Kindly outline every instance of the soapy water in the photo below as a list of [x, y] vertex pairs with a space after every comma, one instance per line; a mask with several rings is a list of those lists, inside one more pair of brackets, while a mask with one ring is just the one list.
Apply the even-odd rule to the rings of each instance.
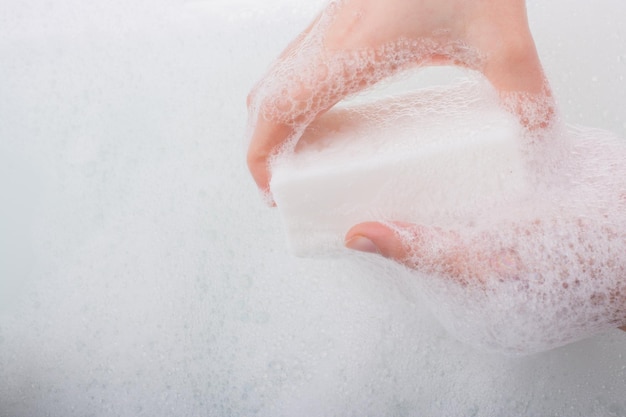
[[[250, 86], [286, 42], [307, 24], [315, 6], [269, 6], [266, 12], [251, 15], [237, 11], [215, 13], [211, 3], [134, 3], [132, 7], [49, 4], [9, 2], [0, 47], [9, 60], [0, 63], [0, 159], [3, 167], [1, 228], [16, 238], [1, 238], [11, 257], [2, 252], [2, 292], [10, 285], [11, 302], [0, 308], [0, 416], [144, 415], [219, 416], [323, 416], [332, 415], [619, 416], [625, 414], [626, 367], [624, 335], [613, 331], [549, 352], [514, 359], [486, 354], [450, 337], [423, 305], [423, 294], [413, 275], [382, 259], [355, 255], [329, 261], [294, 259], [288, 255], [278, 213], [260, 206], [238, 142], [246, 117], [243, 101]], [[565, 118], [575, 122], [605, 128], [624, 136], [622, 84], [616, 83], [624, 68], [611, 49], [595, 48], [564, 22], [590, 22], [600, 39], [609, 40], [623, 28], [618, 25], [622, 3], [599, 3], [570, 10], [565, 1], [530, 5], [534, 32]], [[582, 145], [603, 138], [604, 147], [579, 147], [586, 161], [618, 160], [612, 137], [582, 129]], [[563, 24], [558, 41], [550, 34]], [[597, 77], [593, 90], [584, 81]], [[586, 177], [599, 171], [589, 164]]]

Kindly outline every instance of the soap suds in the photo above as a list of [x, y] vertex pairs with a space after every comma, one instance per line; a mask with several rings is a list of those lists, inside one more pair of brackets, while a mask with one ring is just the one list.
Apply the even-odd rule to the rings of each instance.
[[[547, 85], [541, 94], [509, 93], [500, 96], [482, 87], [452, 89], [441, 95], [426, 90], [421, 100], [389, 100], [351, 110], [335, 110], [319, 118], [336, 100], [440, 55], [464, 67], [478, 68], [481, 57], [465, 45], [436, 38], [415, 41], [401, 40], [376, 48], [334, 52], [325, 48], [323, 34], [341, 5], [338, 1], [325, 10], [308, 33], [283, 56], [256, 87], [250, 109], [252, 122], [259, 117], [293, 127], [293, 134], [269, 161], [275, 177], [272, 187], [297, 252], [310, 250], [329, 230], [348, 229], [339, 219], [344, 215], [354, 223], [365, 221], [406, 221], [453, 231], [456, 237], [440, 247], [429, 247], [430, 255], [423, 252], [428, 243], [404, 233], [406, 247], [416, 248], [407, 263], [416, 266], [432, 303], [433, 312], [454, 335], [474, 345], [513, 354], [529, 353], [549, 349], [626, 323], [626, 288], [624, 282], [626, 243], [626, 214], [623, 197], [626, 190], [626, 146], [623, 140], [603, 131], [569, 126], [561, 121]], [[514, 144], [509, 163], [512, 175], [504, 175], [502, 156], [509, 157], [501, 148], [480, 156], [466, 152], [455, 156], [458, 165], [473, 159], [460, 173], [431, 156], [429, 144], [418, 141], [395, 141], [400, 133], [417, 138], [429, 123], [436, 125], [433, 138], [451, 131], [463, 139], [486, 134], [479, 129], [462, 131], [463, 115], [472, 114], [487, 126], [505, 119], [497, 134]], [[419, 146], [424, 163], [413, 171], [401, 171], [402, 156]], [[336, 142], [352, 130], [355, 144], [359, 139], [364, 144], [343, 152]], [[451, 186], [446, 174], [456, 178], [474, 175], [470, 184]], [[345, 198], [335, 207], [319, 203], [343, 193]], [[490, 105], [499, 108], [498, 117], [489, 120], [484, 109]], [[375, 170], [389, 157], [396, 169]], [[394, 211], [375, 200], [377, 196], [392, 206], [402, 206], [405, 211]], [[341, 233], [322, 249], [326, 250], [340, 242]], [[376, 143], [367, 133], [376, 128], [380, 137]], [[408, 176], [414, 183], [406, 186], [399, 181]], [[400, 198], [394, 200], [382, 194], [385, 190]], [[516, 128], [503, 127], [514, 117]], [[432, 173], [441, 164], [448, 169]], [[347, 188], [334, 190], [343, 181]], [[359, 185], [371, 183], [371, 191]], [[420, 181], [431, 188], [420, 189]], [[433, 214], [425, 214], [430, 204]], [[447, 154], [440, 147], [438, 156]]]
[[[278, 212], [261, 206], [245, 166], [241, 136], [245, 120], [244, 99], [251, 85], [288, 40], [309, 22], [320, 0], [301, 2], [236, 0], [178, 2], [164, 1], [109, 2], [12, 0], [3, 1], [0, 77], [0, 161], [3, 224], [21, 235], [17, 242], [9, 238], [9, 255], [17, 291], [2, 289], [0, 312], [0, 415], [50, 417], [118, 416], [129, 417], [212, 416], [250, 417], [407, 416], [605, 417], [626, 415], [626, 337], [622, 331], [609, 332], [559, 349], [515, 359], [484, 353], [452, 338], [425, 307], [416, 277], [384, 259], [357, 254], [334, 260], [301, 259], [289, 256]], [[542, 56], [571, 121], [615, 130], [623, 137], [626, 94], [619, 80], [626, 63], [616, 61], [626, 37], [625, 2], [579, 2], [574, 9], [567, 0], [528, 1], [535, 39], [543, 45]], [[585, 84], [595, 74], [599, 82]], [[415, 77], [421, 82], [427, 69]]]

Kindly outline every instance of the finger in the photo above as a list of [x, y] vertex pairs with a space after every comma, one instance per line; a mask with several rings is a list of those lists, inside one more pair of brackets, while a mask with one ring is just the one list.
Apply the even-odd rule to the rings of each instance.
[[250, 113], [251, 122], [253, 126], [247, 156], [248, 167], [259, 188], [268, 191], [271, 177], [269, 170], [269, 161], [287, 143], [294, 144], [305, 129], [316, 117], [325, 112], [346, 96], [370, 85], [368, 75], [372, 70], [369, 66], [353, 71], [341, 61], [328, 63], [324, 56], [318, 56], [299, 62], [289, 69], [281, 68], [287, 74], [272, 73], [268, 75], [277, 86], [261, 86], [267, 87], [265, 91], [257, 91], [256, 103], [252, 103]]
[[356, 225], [348, 231], [345, 239], [347, 248], [372, 253], [377, 253], [387, 258], [394, 260], [414, 269], [429, 273], [438, 272], [458, 276], [466, 269], [469, 256], [469, 250], [463, 247], [459, 237], [456, 233], [432, 227], [421, 226], [404, 223], [384, 224], [376, 222], [367, 222]]
[[[541, 64], [534, 40], [530, 31], [524, 1], [515, 3], [498, 3], [488, 16], [490, 23], [476, 24], [472, 29], [469, 42], [473, 42], [472, 35], [482, 37], [483, 41], [477, 41], [478, 49], [484, 49], [487, 57], [477, 69], [482, 72], [499, 93], [502, 99], [503, 105], [512, 113], [517, 115], [522, 125], [531, 131], [548, 127], [553, 124], [556, 117], [556, 107], [549, 83]], [[512, 19], [503, 19], [496, 17], [511, 14], [517, 17]], [[484, 45], [484, 40], [488, 39], [489, 45]], [[491, 43], [493, 39], [499, 39], [499, 42]]]
[[401, 69], [397, 63], [387, 63], [383, 55], [364, 52], [358, 45], [328, 41], [336, 27], [331, 25], [336, 17], [334, 9], [323, 12], [309, 28], [295, 41], [285, 51], [263, 79], [257, 84], [248, 98], [248, 106], [251, 131], [247, 160], [249, 169], [259, 188], [268, 192], [271, 176], [269, 166], [272, 156], [283, 149], [284, 144], [294, 144], [310, 122], [333, 106], [346, 96], [365, 88]]
[[[347, 232], [345, 239], [346, 247], [359, 251], [378, 254], [403, 264], [408, 267], [424, 273], [449, 278], [462, 285], [483, 284], [491, 279], [506, 280], [516, 279], [526, 269], [517, 251], [513, 247], [496, 242], [497, 238], [482, 233], [473, 237], [468, 235], [463, 237], [459, 232], [433, 227], [396, 222], [391, 224], [384, 224], [376, 222], [367, 222], [356, 225]], [[485, 243], [492, 245], [490, 249], [484, 247]]]
[[[264, 84], [262, 79], [252, 90], [247, 97], [247, 105], [249, 112], [250, 124], [254, 124], [254, 129], [251, 135], [247, 156], [247, 163], [250, 171], [259, 189], [265, 192], [269, 192], [269, 184], [270, 178], [268, 170], [268, 160], [274, 149], [293, 135], [294, 129], [292, 125], [285, 123], [279, 123], [266, 120], [261, 113], [259, 107], [263, 107], [263, 104], [257, 104], [257, 96], [260, 86]], [[299, 48], [302, 43], [309, 34], [314, 26], [319, 22], [320, 16], [319, 14], [302, 33], [294, 39], [280, 55], [277, 61], [283, 61], [287, 59], [289, 55]], [[271, 76], [272, 72], [270, 69], [270, 73], [265, 77]]]
[[294, 129], [292, 125], [281, 123], [276, 123], [261, 119], [256, 122], [255, 130], [252, 135], [247, 154], [247, 162], [248, 168], [259, 189], [265, 193], [269, 193], [270, 174], [268, 167], [269, 160], [273, 154], [274, 150], [294, 135]]
[[392, 228], [377, 222], [365, 222], [357, 225], [351, 228], [346, 235], [345, 240], [345, 246], [350, 249], [368, 253], [378, 254], [401, 263], [406, 264], [410, 256], [410, 251], [408, 247]]

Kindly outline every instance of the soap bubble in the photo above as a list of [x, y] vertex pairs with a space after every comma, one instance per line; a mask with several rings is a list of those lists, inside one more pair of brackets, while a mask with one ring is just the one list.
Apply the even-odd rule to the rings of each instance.
[[[602, 416], [623, 414], [626, 388], [625, 341], [622, 332], [609, 332], [544, 353], [514, 358], [485, 353], [451, 337], [427, 307], [415, 276], [388, 260], [351, 254], [328, 260], [293, 258], [289, 253], [277, 211], [260, 206], [244, 163], [241, 143], [246, 117], [244, 98], [263, 68], [311, 17], [319, 2], [297, 4], [304, 12], [292, 13], [290, 3], [260, 16], [246, 17], [246, 10], [212, 13], [213, 2], [91, 2], [4, 1], [0, 41], [3, 59], [0, 65], [0, 156], [5, 183], [14, 200], [0, 210], [18, 221], [9, 228], [32, 228], [11, 251], [30, 256], [11, 258], [24, 278], [11, 303], [0, 308], [0, 415], [14, 416], [356, 416]], [[600, 35], [624, 15], [621, 1], [609, 12], [604, 1], [576, 5], [560, 1], [531, 3], [537, 40], [542, 43], [556, 92], [573, 103], [562, 116], [576, 119], [580, 109], [589, 119], [568, 121], [615, 130], [621, 137], [626, 95], [613, 83], [622, 67], [590, 68], [607, 54], [578, 24], [587, 20], [608, 45], [612, 39]], [[592, 92], [575, 90], [594, 73], [599, 79]], [[604, 119], [594, 102], [620, 116]], [[558, 28], [563, 49], [557, 49], [554, 34]], [[577, 15], [581, 7], [594, 13]]]
[[[364, 221], [380, 221], [395, 228], [409, 250], [408, 266], [418, 270], [417, 281], [421, 282], [431, 308], [452, 334], [476, 346], [512, 354], [527, 354], [551, 348], [623, 325], [626, 317], [623, 306], [625, 289], [620, 281], [626, 267], [621, 260], [625, 239], [623, 163], [626, 153], [625, 141], [605, 131], [564, 125], [557, 119], [545, 129], [528, 129], [498, 104], [498, 96], [487, 85], [466, 81], [454, 87], [423, 89], [415, 93], [329, 113], [308, 127], [294, 153], [283, 153], [275, 166], [272, 187], [295, 253], [303, 255], [336, 254], [349, 227]], [[434, 231], [395, 225], [395, 220], [437, 227]], [[485, 148], [476, 153], [471, 144], [475, 135]], [[526, 103], [542, 109], [543, 103]], [[509, 147], [492, 140], [493, 135]]]
[[[339, 99], [410, 68], [429, 62], [431, 56], [443, 56], [460, 67], [480, 69], [482, 56], [467, 45], [434, 34], [421, 40], [400, 39], [365, 48], [332, 48], [330, 29], [348, 3], [332, 2], [309, 28], [282, 55], [254, 90], [249, 108], [251, 124], [260, 119], [294, 128], [291, 136], [270, 160], [275, 201], [282, 210], [294, 253], [302, 254], [333, 251], [351, 225], [367, 221], [391, 222], [398, 221], [437, 226], [440, 234], [453, 233], [452, 237], [422, 236], [424, 228], [410, 232], [397, 228], [409, 252], [408, 265], [428, 274], [420, 280], [446, 283], [436, 290], [426, 289], [437, 304], [458, 306], [458, 312], [440, 311], [443, 320], [460, 338], [491, 349], [514, 353], [530, 353], [554, 347], [625, 324], [626, 318], [621, 280], [625, 267], [618, 258], [626, 241], [622, 197], [625, 185], [620, 164], [626, 155], [623, 141], [604, 132], [571, 128], [561, 122], [547, 84], [542, 93], [506, 92], [501, 95], [456, 89], [438, 95], [432, 91], [419, 91], [416, 99], [385, 100], [356, 110], [325, 112]], [[487, 134], [475, 126], [462, 130], [472, 121], [461, 117], [470, 108], [473, 116], [486, 126], [500, 122], [478, 112], [490, 103], [518, 117], [519, 129], [503, 128], [496, 134], [511, 143], [511, 156], [499, 148], [490, 155], [475, 156], [469, 144], [453, 161], [439, 160], [439, 155], [450, 155], [458, 144], [449, 141], [435, 152], [429, 140], [421, 137], [434, 124], [440, 128], [432, 136], [445, 139], [447, 130], [468, 143], [474, 135], [487, 143]], [[421, 150], [422, 160], [417, 153], [404, 161], [412, 146]], [[485, 197], [480, 186], [493, 187], [492, 195]], [[499, 310], [511, 305], [512, 317]], [[501, 181], [495, 186], [489, 184], [494, 177]], [[617, 172], [616, 178], [604, 173]], [[481, 94], [488, 98], [471, 99]]]

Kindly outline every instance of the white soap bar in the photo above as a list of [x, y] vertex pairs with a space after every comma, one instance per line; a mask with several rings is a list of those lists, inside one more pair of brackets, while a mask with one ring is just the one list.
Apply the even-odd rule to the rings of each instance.
[[525, 187], [525, 177], [520, 152], [521, 128], [515, 117], [501, 108], [492, 88], [479, 83], [465, 83], [456, 86], [432, 88], [401, 97], [390, 98], [370, 104], [331, 110], [308, 127], [293, 152], [278, 157], [273, 165], [271, 187], [274, 199], [282, 215], [292, 252], [300, 256], [330, 255], [342, 247], [345, 234], [353, 225], [366, 221], [399, 221], [442, 226], [451, 225], [486, 207], [522, 194]]

